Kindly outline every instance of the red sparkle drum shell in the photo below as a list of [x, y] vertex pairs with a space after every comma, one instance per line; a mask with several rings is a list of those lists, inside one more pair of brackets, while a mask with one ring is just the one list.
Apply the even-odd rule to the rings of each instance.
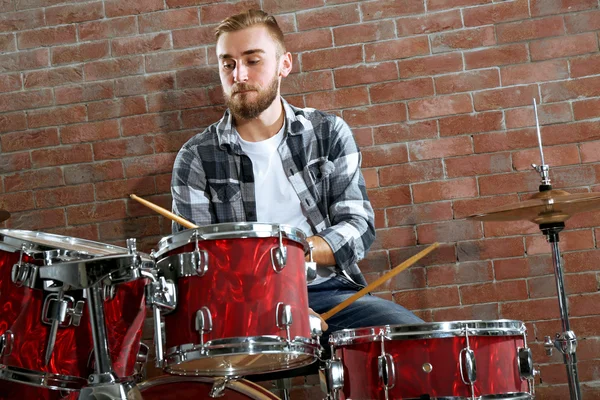
[[[43, 289], [16, 285], [11, 279], [12, 266], [19, 262], [21, 245], [26, 246], [28, 255], [24, 254], [22, 261], [43, 267], [48, 260], [55, 264], [62, 261], [93, 258], [118, 252], [127, 253], [127, 249], [79, 239], [30, 231], [0, 230], [0, 334], [6, 344], [0, 354], [0, 379], [63, 390], [76, 390], [86, 384], [88, 376], [94, 372], [93, 343], [87, 304], [84, 305], [79, 326], [58, 327], [55, 345], [49, 364], [45, 365], [44, 358], [51, 325], [41, 321], [44, 301], [52, 293]], [[145, 317], [145, 291], [146, 279], [138, 279], [133, 281], [117, 284], [114, 298], [105, 301], [104, 310], [109, 350], [116, 375], [123, 378], [133, 376]], [[68, 290], [64, 292], [65, 298], [71, 297], [75, 301], [85, 301], [82, 290]], [[43, 389], [37, 393], [46, 393]]]
[[498, 320], [494, 321], [467, 321], [385, 326], [338, 331], [331, 335], [330, 341], [333, 345], [336, 357], [343, 363], [344, 384], [339, 398], [356, 400], [385, 399], [385, 388], [380, 373], [379, 358], [382, 354], [382, 338], [385, 352], [392, 355], [395, 379], [387, 384], [395, 385], [387, 391], [390, 399], [418, 399], [427, 396], [435, 398], [472, 399], [471, 386], [463, 382], [461, 375], [461, 352], [467, 345], [466, 329], [468, 333], [469, 348], [475, 353], [476, 380], [473, 386], [475, 398], [514, 399], [531, 399], [529, 382], [521, 377], [519, 372], [518, 349], [525, 347], [525, 327], [521, 321]]
[[[163, 376], [151, 379], [143, 382], [138, 386], [142, 394], [143, 400], [165, 400], [202, 399], [211, 399], [210, 394], [214, 381], [212, 378], [202, 377]], [[236, 380], [228, 383], [222, 395], [219, 399], [230, 400], [279, 400], [279, 398], [264, 388], [251, 382], [243, 380]]]
[[[212, 225], [193, 230], [184, 231], [162, 240], [157, 253], [157, 267], [168, 276], [175, 274], [179, 301], [175, 311], [165, 316], [166, 350], [166, 370], [171, 373], [186, 375], [217, 376], [240, 375], [276, 371], [308, 364], [314, 361], [319, 347], [318, 340], [312, 339], [309, 319], [305, 264], [306, 236], [300, 231], [287, 226], [258, 223], [234, 223]], [[198, 249], [208, 255], [207, 270], [203, 275], [175, 273], [173, 264], [183, 254], [191, 254], [196, 248], [195, 231], [202, 237], [197, 242]], [[290, 343], [285, 345], [286, 327], [277, 325], [277, 312], [281, 304], [291, 306], [292, 323], [289, 327]], [[287, 254], [287, 265], [278, 273], [272, 265], [272, 252], [280, 246], [279, 231]], [[196, 325], [197, 312], [204, 308], [210, 311], [212, 329], [201, 337]], [[202, 338], [206, 346], [201, 345]]]

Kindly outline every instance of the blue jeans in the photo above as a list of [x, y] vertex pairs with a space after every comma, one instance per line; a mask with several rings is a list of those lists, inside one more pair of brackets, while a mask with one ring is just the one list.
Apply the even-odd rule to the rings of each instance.
[[[404, 324], [415, 324], [424, 323], [421, 319], [405, 308], [398, 304], [372, 295], [367, 294], [334, 315], [326, 321], [329, 327], [320, 340], [325, 349], [329, 348], [328, 342], [329, 334], [338, 330], [374, 326]], [[328, 311], [363, 288], [341, 275], [337, 275], [320, 284], [308, 287], [308, 294], [309, 306], [316, 312], [320, 314]]]

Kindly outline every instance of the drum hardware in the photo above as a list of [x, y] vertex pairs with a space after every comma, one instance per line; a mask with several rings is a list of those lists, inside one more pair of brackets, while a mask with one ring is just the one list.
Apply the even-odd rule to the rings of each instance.
[[117, 286], [112, 284], [106, 284], [102, 286], [102, 297], [104, 301], [108, 301], [114, 299], [115, 295], [116, 297]]
[[79, 326], [85, 304], [85, 302], [80, 300], [76, 302], [72, 296], [64, 295], [59, 299], [60, 295], [60, 291], [58, 294], [52, 293], [46, 296], [42, 310], [42, 322], [50, 326], [54, 321], [58, 321], [58, 327], [64, 328], [72, 325], [75, 326]]
[[314, 246], [312, 242], [308, 242], [309, 250], [309, 261], [305, 261], [306, 275], [307, 283], [309, 283], [315, 280], [317, 276], [317, 264], [314, 260], [313, 258], [313, 254]]
[[38, 266], [31, 264], [23, 262], [23, 255], [26, 250], [26, 245], [22, 244], [20, 252], [19, 259], [18, 263], [13, 265], [11, 273], [11, 279], [14, 284], [18, 287], [26, 286], [30, 288], [35, 288]]
[[380, 381], [384, 389], [385, 393], [385, 399], [388, 400], [389, 398], [389, 390], [395, 388], [396, 376], [393, 355], [386, 353], [385, 348], [385, 331], [382, 329], [379, 333], [379, 337], [381, 341], [381, 354], [378, 358], [378, 373]]
[[328, 393], [327, 400], [339, 400], [340, 396], [340, 392], [344, 386], [344, 371], [342, 361], [336, 358], [335, 353], [332, 349], [332, 359], [325, 362], [325, 367], [319, 371], [321, 377], [321, 387], [324, 392]]
[[285, 267], [287, 262], [287, 250], [283, 243], [283, 233], [281, 229], [277, 229], [279, 230], [279, 246], [271, 249], [271, 262], [274, 270], [278, 273], [282, 271]]
[[149, 350], [149, 346], [142, 342], [140, 342], [140, 348], [136, 356], [136, 360], [134, 368], [136, 372], [135, 377], [135, 381], [140, 382], [144, 379], [144, 372], [145, 366], [148, 360]]
[[0, 357], [5, 356], [7, 356], [11, 354], [13, 347], [14, 339], [14, 335], [10, 330], [6, 330], [1, 336], [0, 334]]
[[290, 327], [293, 322], [292, 310], [291, 305], [289, 305], [279, 302], [276, 308], [276, 323], [278, 328], [286, 330], [287, 340], [289, 341], [291, 340]]
[[213, 327], [212, 316], [210, 311], [208, 307], [204, 306], [196, 312], [195, 321], [195, 329], [199, 332], [200, 336], [200, 345], [203, 347], [205, 344], [204, 335], [208, 333], [212, 332]]
[[163, 273], [166, 278], [171, 280], [175, 280], [179, 277], [198, 276], [203, 276], [208, 270], [209, 255], [205, 250], [193, 251], [195, 252], [175, 254], [164, 258], [157, 262], [157, 266]]
[[210, 398], [216, 398], [221, 397], [225, 394], [225, 390], [228, 383], [240, 379], [240, 377], [223, 377], [219, 378], [216, 378], [211, 389], [209, 394]]
[[309, 321], [311, 332], [311, 336], [313, 339], [317, 339], [322, 336], [321, 319], [315, 315], [310, 314], [309, 317]]

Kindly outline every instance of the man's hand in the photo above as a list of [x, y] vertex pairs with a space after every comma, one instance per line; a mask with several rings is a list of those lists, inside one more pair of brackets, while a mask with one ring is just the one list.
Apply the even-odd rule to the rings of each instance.
[[321, 329], [324, 333], [328, 328], [328, 324], [323, 319], [320, 315], [310, 308], [309, 309], [309, 313], [314, 316], [317, 316], [321, 321]]

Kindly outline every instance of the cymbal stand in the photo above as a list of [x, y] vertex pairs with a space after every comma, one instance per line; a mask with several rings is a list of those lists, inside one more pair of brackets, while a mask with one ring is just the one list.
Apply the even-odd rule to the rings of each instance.
[[[539, 225], [541, 230], [551, 245], [557, 290], [562, 326], [562, 333], [557, 333], [553, 342], [550, 337], [546, 335], [544, 344], [547, 354], [551, 355], [554, 347], [562, 353], [567, 372], [570, 395], [570, 400], [581, 400], [581, 395], [577, 367], [577, 359], [576, 355], [577, 339], [575, 334], [570, 328], [568, 312], [568, 303], [565, 289], [559, 244], [559, 232], [563, 230], [565, 226], [564, 222], [553, 222]], [[540, 192], [552, 189], [549, 177], [549, 166], [545, 164], [538, 118], [536, 101], [534, 97], [533, 102], [541, 161], [541, 165], [532, 164], [532, 167], [542, 176], [542, 183], [539, 188]]]

